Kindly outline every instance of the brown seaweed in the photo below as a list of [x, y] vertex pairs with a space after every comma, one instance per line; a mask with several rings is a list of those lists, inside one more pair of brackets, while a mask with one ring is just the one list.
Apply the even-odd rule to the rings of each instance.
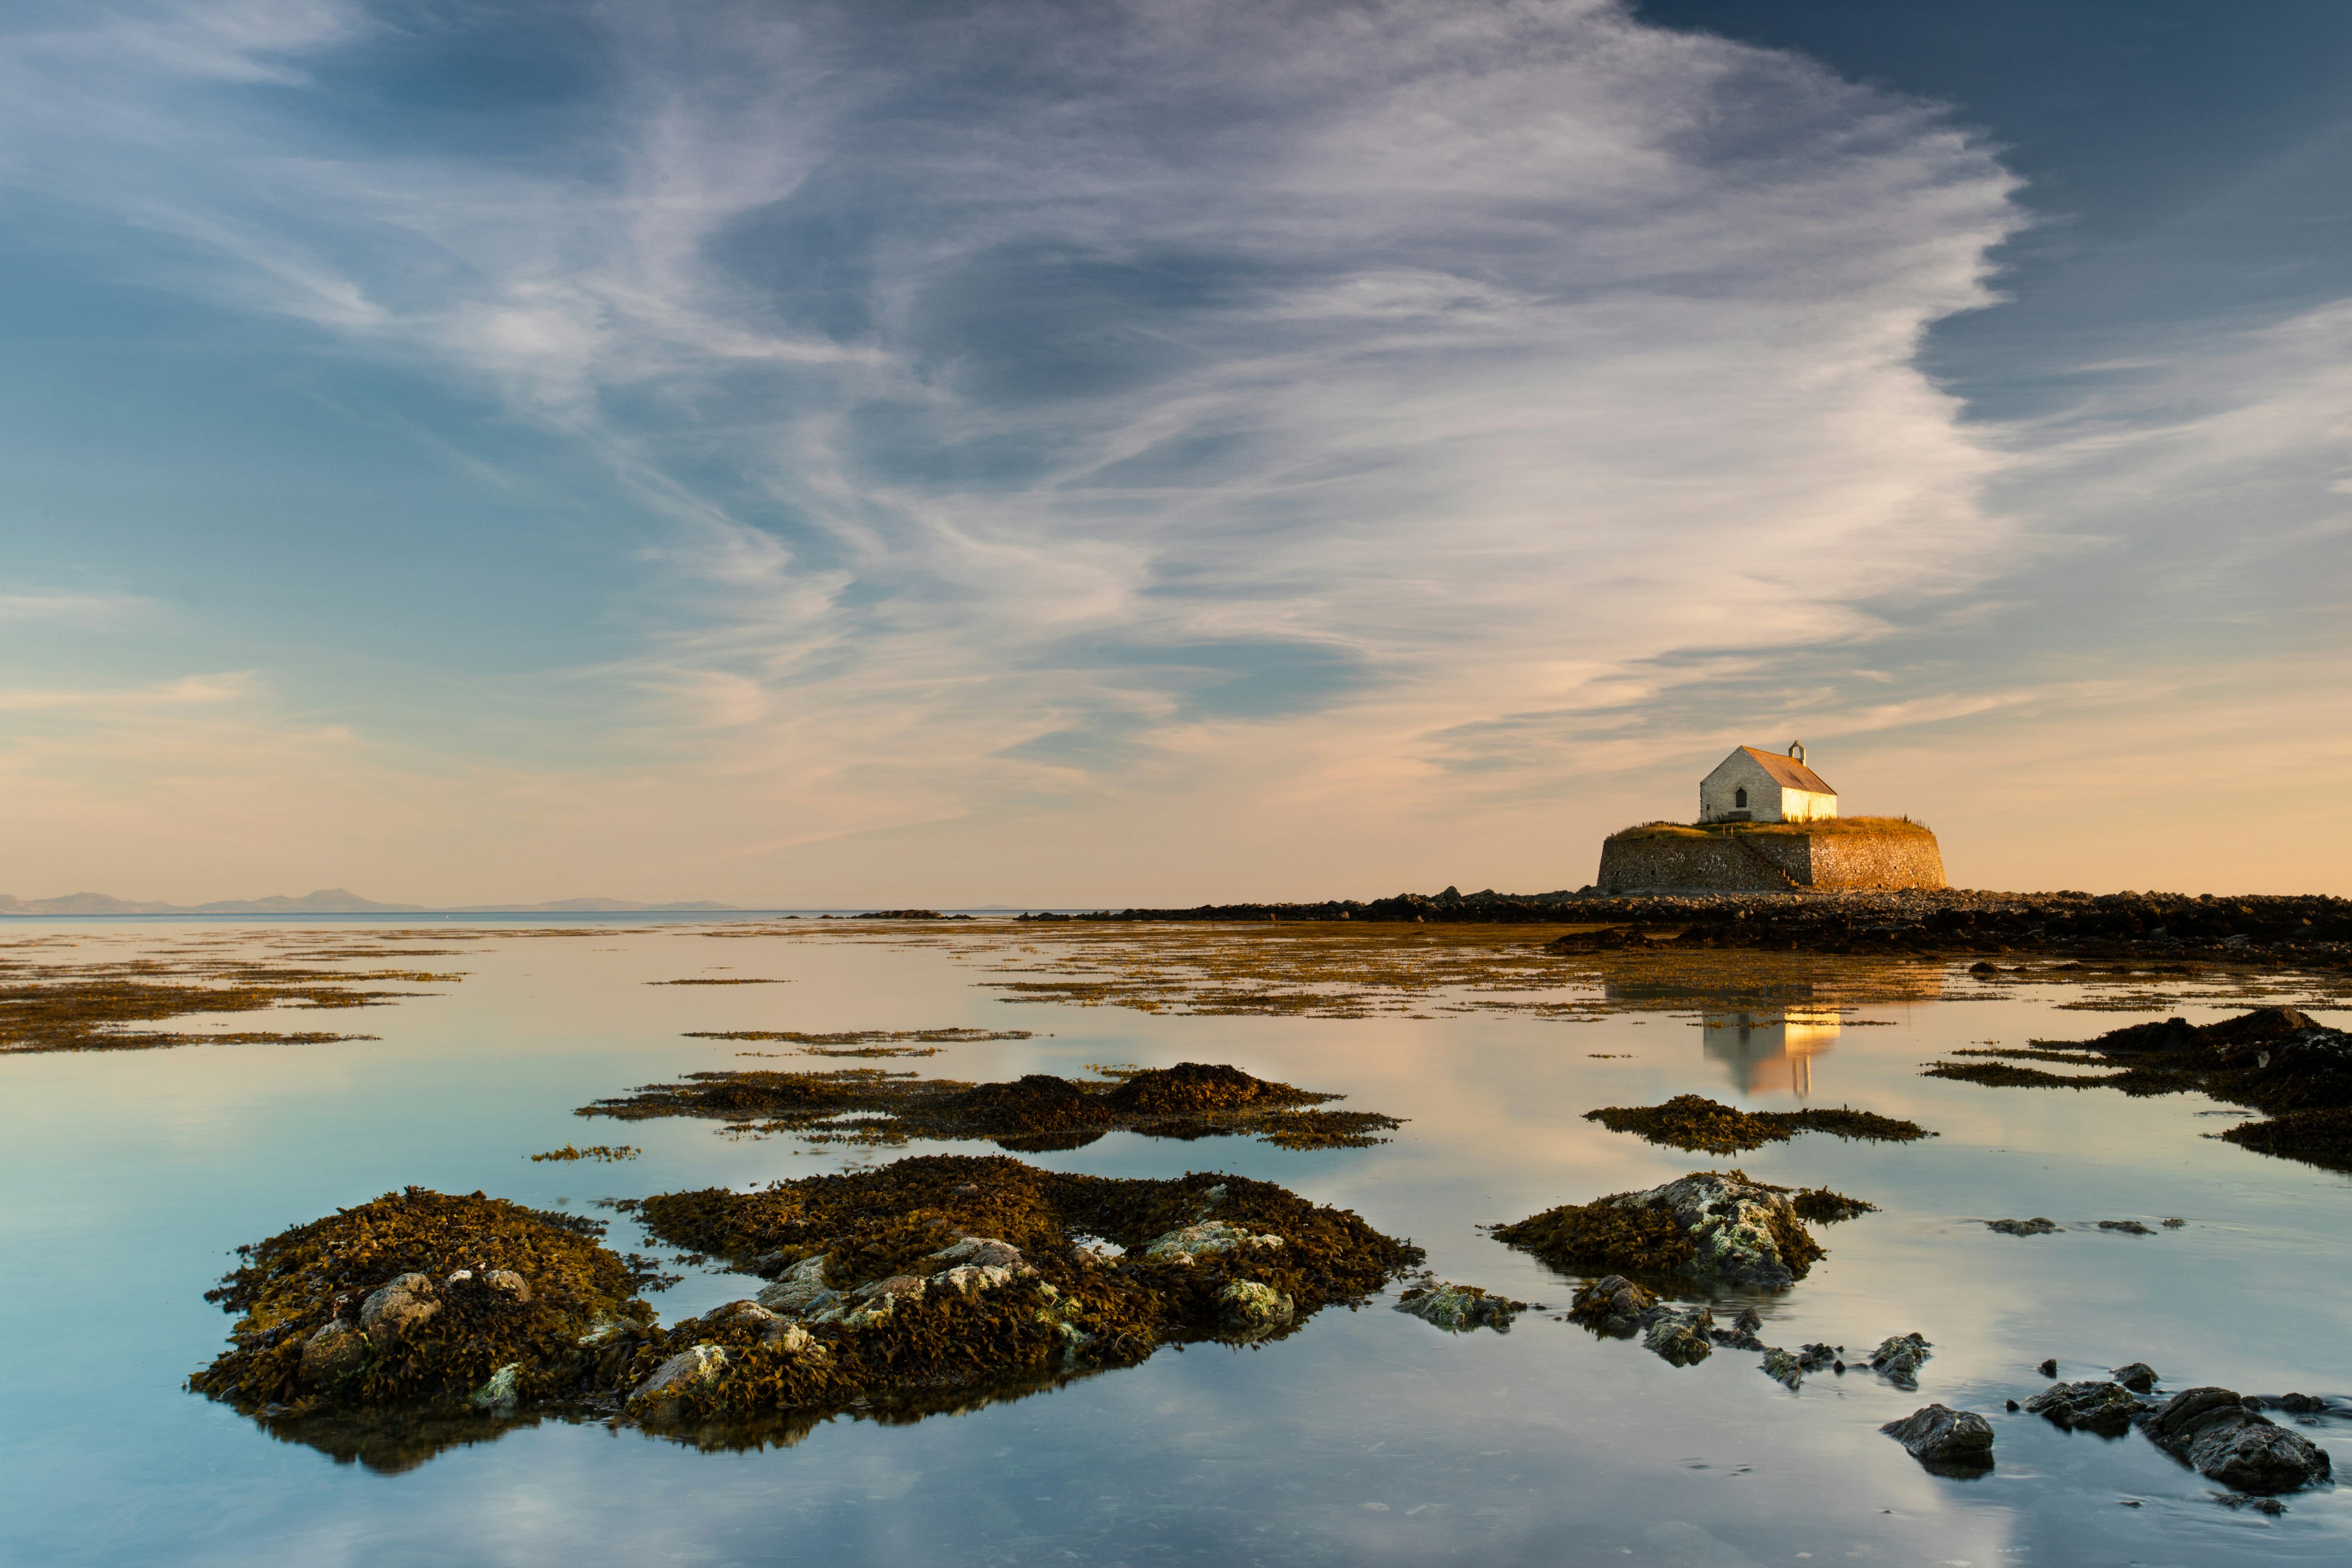
[[[661, 1331], [624, 1261], [598, 1242], [594, 1222], [412, 1187], [240, 1249], [246, 1260], [209, 1298], [241, 1314], [229, 1348], [189, 1384], [257, 1417], [279, 1435], [383, 1469], [404, 1469], [450, 1443], [481, 1440], [541, 1413], [603, 1413], [709, 1448], [787, 1442], [835, 1411], [904, 1420], [1023, 1395], [1147, 1358], [1160, 1344], [1207, 1340], [1250, 1343], [1292, 1333], [1327, 1305], [1359, 1304], [1422, 1260], [1419, 1249], [1271, 1184], [1206, 1173], [1160, 1182], [1047, 1172], [1005, 1157], [929, 1156], [863, 1172], [776, 1183], [763, 1192], [689, 1191], [626, 1203], [663, 1241], [772, 1275], [796, 1263], [845, 1291], [864, 1282], [879, 1309], [794, 1321], [741, 1301]], [[1000, 1267], [951, 1269], [939, 1255], [959, 1247]], [[707, 1375], [661, 1377], [682, 1358]]]
[[1696, 1094], [1681, 1094], [1653, 1107], [1603, 1107], [1585, 1113], [1613, 1131], [1633, 1133], [1654, 1144], [1710, 1153], [1739, 1153], [1773, 1142], [1786, 1141], [1803, 1132], [1824, 1132], [1849, 1140], [1910, 1141], [1935, 1135], [1914, 1123], [1845, 1107], [1783, 1112], [1744, 1112]]
[[994, 1084], [919, 1078], [911, 1072], [866, 1068], [800, 1072], [760, 1070], [697, 1072], [679, 1082], [645, 1085], [631, 1094], [581, 1107], [577, 1114], [631, 1120], [679, 1115], [724, 1119], [735, 1132], [796, 1134], [811, 1142], [898, 1145], [913, 1139], [989, 1139], [1024, 1152], [1081, 1146], [1114, 1129], [1169, 1139], [1244, 1134], [1289, 1148], [1358, 1147], [1386, 1141], [1378, 1135], [1402, 1124], [1381, 1113], [1308, 1108], [1341, 1097], [1256, 1078], [1230, 1065], [1185, 1062], [1168, 1069], [1106, 1068], [1109, 1082], [1075, 1081], [1037, 1073]]

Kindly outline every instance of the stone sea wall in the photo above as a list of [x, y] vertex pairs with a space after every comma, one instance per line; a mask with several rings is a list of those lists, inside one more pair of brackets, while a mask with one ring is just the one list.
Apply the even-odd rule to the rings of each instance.
[[1703, 838], [1675, 834], [1621, 836], [1605, 841], [1596, 886], [1603, 894], [1641, 890], [1668, 892], [1752, 892], [1859, 889], [1945, 888], [1948, 884], [1934, 834], [1920, 830], [1885, 833], [1847, 831], [1816, 833], [1777, 831], [1709, 834]]

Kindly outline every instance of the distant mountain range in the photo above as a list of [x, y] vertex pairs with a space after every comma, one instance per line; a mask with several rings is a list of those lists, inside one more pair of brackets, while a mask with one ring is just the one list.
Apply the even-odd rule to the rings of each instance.
[[223, 900], [191, 905], [157, 901], [130, 901], [101, 894], [83, 893], [54, 898], [26, 900], [0, 894], [0, 915], [211, 914], [256, 915], [368, 913], [572, 913], [732, 911], [741, 907], [709, 901], [652, 903], [598, 897], [579, 898], [535, 904], [493, 904], [446, 906], [372, 901], [343, 889], [325, 889], [298, 898], [278, 895], [248, 900]]

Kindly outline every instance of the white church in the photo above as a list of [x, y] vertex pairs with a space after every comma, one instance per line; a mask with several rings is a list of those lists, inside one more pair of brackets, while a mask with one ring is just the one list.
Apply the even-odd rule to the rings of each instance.
[[1808, 767], [1803, 744], [1792, 742], [1783, 755], [1748, 747], [1738, 747], [1701, 781], [1700, 822], [1801, 822], [1837, 818], [1839, 799], [1833, 788]]

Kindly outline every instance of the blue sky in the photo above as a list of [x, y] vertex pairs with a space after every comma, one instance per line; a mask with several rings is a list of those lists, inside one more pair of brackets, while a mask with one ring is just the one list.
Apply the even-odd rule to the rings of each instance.
[[250, 1], [0, 9], [0, 762], [20, 828], [12, 891], [198, 899], [339, 884], [418, 902], [610, 894], [766, 902], [1148, 901], [1580, 884], [1611, 828], [1689, 811], [1695, 781], [1730, 745], [1803, 738], [1852, 810], [1910, 811], [1940, 828], [1956, 879], [1982, 885], [2352, 890], [2352, 839], [2331, 799], [2347, 764], [2343, 534], [2352, 499], [2352, 246], [2345, 244], [2352, 11], [2322, 4], [1412, 3], [415, 5]]

